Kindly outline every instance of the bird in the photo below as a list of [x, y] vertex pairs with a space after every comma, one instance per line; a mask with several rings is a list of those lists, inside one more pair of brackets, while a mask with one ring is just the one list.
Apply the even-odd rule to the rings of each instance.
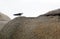
[[16, 13], [18, 14], [14, 14], [14, 16], [20, 16], [24, 13]]

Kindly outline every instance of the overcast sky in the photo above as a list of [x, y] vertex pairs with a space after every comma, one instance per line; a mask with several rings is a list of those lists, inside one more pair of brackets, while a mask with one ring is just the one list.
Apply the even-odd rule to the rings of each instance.
[[23, 12], [23, 15], [21, 16], [34, 17], [35, 17], [45, 13], [51, 10], [57, 9], [60, 8], [60, 0], [0, 0], [0, 12], [1, 12], [7, 15], [11, 18], [13, 19], [15, 16], [13, 16], [13, 14], [21, 12]]

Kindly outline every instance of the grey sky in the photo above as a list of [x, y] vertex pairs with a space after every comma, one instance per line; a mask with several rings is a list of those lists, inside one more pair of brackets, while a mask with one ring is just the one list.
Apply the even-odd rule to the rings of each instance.
[[0, 12], [1, 12], [7, 15], [11, 18], [14, 18], [13, 14], [15, 13], [22, 12], [24, 13], [23, 16], [31, 17], [35, 17], [45, 13], [51, 10], [60, 8], [60, 0], [0, 0]]

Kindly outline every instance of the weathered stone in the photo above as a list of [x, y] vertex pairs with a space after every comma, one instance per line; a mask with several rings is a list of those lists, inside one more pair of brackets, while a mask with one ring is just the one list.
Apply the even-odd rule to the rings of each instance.
[[[1, 30], [1, 32], [0, 31], [1, 35], [0, 35], [1, 37], [0, 37], [1, 39], [60, 39], [60, 19], [59, 20], [60, 16], [57, 15], [58, 16], [54, 15], [54, 16], [51, 16], [51, 15], [47, 16], [45, 14], [41, 16], [38, 17], [18, 17], [12, 20], [5, 25], [5, 27]], [[53, 12], [55, 14], [55, 12], [57, 13], [56, 11], [55, 12], [53, 12], [54, 10], [50, 12]], [[60, 11], [60, 10], [59, 11]], [[52, 13], [51, 13], [52, 14]]]
[[[5, 15], [0, 12], [0, 31], [1, 31], [5, 24], [9, 21], [10, 21], [10, 18], [9, 17]], [[1, 33], [0, 35], [0, 39], [2, 39]]]
[[60, 13], [60, 9], [58, 9], [50, 11], [43, 15], [58, 15], [59, 17]]
[[5, 15], [0, 12], [0, 21], [10, 21], [10, 18], [9, 17]]
[[5, 15], [0, 12], [0, 31], [9, 20], [10, 22], [10, 18], [9, 17]]

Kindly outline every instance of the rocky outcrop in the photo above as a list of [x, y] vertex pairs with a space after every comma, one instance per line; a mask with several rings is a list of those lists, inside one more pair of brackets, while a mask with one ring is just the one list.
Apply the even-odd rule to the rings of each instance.
[[10, 22], [10, 18], [9, 17], [5, 15], [0, 12], [0, 31], [9, 20]]
[[[43, 15], [47, 16], [51, 15], [52, 16], [58, 15], [59, 17], [60, 13], [60, 9], [58, 9], [50, 11]], [[39, 15], [39, 17], [40, 17], [40, 16]]]
[[3, 15], [0, 11], [0, 21], [9, 21], [11, 19], [9, 17], [4, 14]]
[[[60, 14], [59, 10], [60, 12], [60, 9], [56, 9], [58, 10], [54, 10], [47, 13], [43, 15], [42, 15], [38, 17], [18, 17], [14, 19], [7, 23], [3, 29], [2, 29], [0, 33], [1, 33], [0, 37], [1, 36], [0, 38], [3, 39], [60, 39], [60, 16], [58, 14], [57, 16], [56, 13]], [[55, 14], [55, 15], [52, 15], [52, 13]], [[49, 14], [48, 13], [50, 13], [51, 12], [51, 14]], [[45, 15], [47, 14], [48, 14], [49, 15]], [[53, 13], [53, 11], [54, 11], [54, 12]], [[59, 12], [56, 12], [57, 11]]]

